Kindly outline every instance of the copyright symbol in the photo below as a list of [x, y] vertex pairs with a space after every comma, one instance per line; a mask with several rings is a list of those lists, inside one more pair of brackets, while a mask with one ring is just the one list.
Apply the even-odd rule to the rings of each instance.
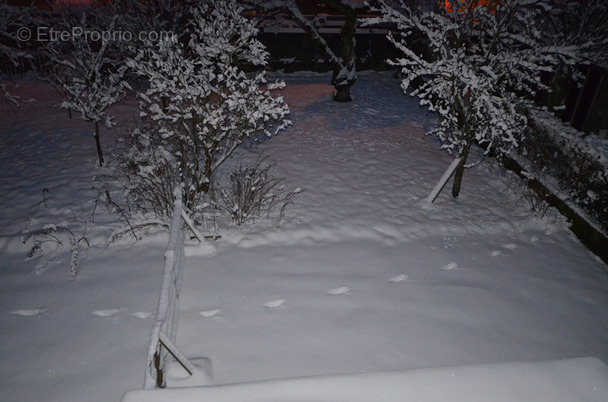
[[22, 27], [18, 29], [17, 33], [17, 37], [19, 41], [27, 41], [31, 38], [32, 34], [30, 29], [26, 27]]

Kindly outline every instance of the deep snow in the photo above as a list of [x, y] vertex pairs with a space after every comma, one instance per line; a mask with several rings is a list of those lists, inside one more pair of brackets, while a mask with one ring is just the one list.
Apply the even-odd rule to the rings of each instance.
[[[205, 357], [211, 361], [214, 385], [298, 377], [594, 356], [608, 363], [608, 276], [605, 265], [586, 250], [570, 233], [559, 216], [534, 216], [524, 204], [515, 179], [484, 161], [466, 172], [460, 198], [454, 201], [445, 190], [431, 206], [423, 202], [452, 160], [423, 129], [433, 125], [432, 117], [399, 90], [399, 82], [386, 73], [364, 73], [353, 88], [354, 103], [333, 103], [327, 74], [282, 75], [288, 85], [283, 93], [292, 109], [293, 126], [240, 156], [253, 159], [262, 151], [277, 163], [274, 172], [291, 188], [302, 187], [278, 229], [268, 222], [221, 230], [211, 253], [188, 247], [177, 344], [190, 358]], [[118, 223], [99, 205], [93, 214], [97, 186], [92, 177], [110, 172], [96, 167], [92, 128], [85, 122], [67, 119], [67, 114], [40, 103], [14, 110], [2, 109], [0, 246], [2, 251], [0, 313], [1, 399], [15, 401], [38, 400], [61, 401], [118, 400], [126, 390], [141, 388], [149, 333], [160, 284], [166, 235], [105, 248], [105, 238]], [[28, 260], [20, 236], [49, 223], [69, 225], [76, 232], [86, 234], [92, 246], [82, 250], [81, 270], [75, 280], [69, 275], [69, 246]], [[124, 122], [138, 113], [133, 101], [125, 101], [114, 111]], [[25, 83], [25, 91], [56, 99], [49, 89], [38, 83]], [[101, 139], [108, 147], [110, 133], [104, 132]]]

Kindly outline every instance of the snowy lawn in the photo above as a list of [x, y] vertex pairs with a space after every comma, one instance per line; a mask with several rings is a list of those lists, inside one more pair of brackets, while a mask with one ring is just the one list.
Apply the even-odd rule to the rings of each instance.
[[[422, 203], [451, 161], [432, 137], [424, 136], [424, 127], [434, 124], [416, 102], [404, 95], [390, 74], [364, 73], [353, 88], [354, 103], [333, 103], [327, 75], [310, 74], [286, 75], [285, 96], [292, 109], [293, 127], [241, 156], [253, 159], [262, 151], [277, 163], [274, 171], [290, 189], [301, 187], [279, 228], [265, 222], [221, 231], [212, 254], [188, 247], [177, 344], [191, 358], [204, 357], [211, 360], [214, 385], [309, 376], [339, 375], [348, 383], [351, 374], [482, 364], [463, 370], [476, 379], [496, 380], [481, 373], [510, 373], [531, 366], [528, 377], [549, 378], [543, 364], [524, 366], [500, 363], [594, 356], [608, 363], [608, 269], [573, 238], [559, 216], [535, 217], [521, 201], [517, 186], [482, 162], [465, 173], [460, 199], [454, 200], [445, 191], [432, 206]], [[15, 401], [117, 401], [125, 391], [142, 387], [149, 331], [158, 297], [166, 236], [104, 248], [106, 237], [116, 225], [100, 205], [92, 220], [96, 191], [91, 178], [108, 171], [96, 168], [92, 126], [38, 103], [12, 112], [2, 107], [0, 246], [2, 261], [0, 287], [0, 400]], [[69, 273], [69, 246], [28, 260], [20, 236], [50, 223], [65, 224], [86, 235], [92, 246], [81, 250], [81, 268], [75, 280]], [[594, 381], [575, 383], [591, 395], [606, 393], [608, 374], [598, 360], [574, 360], [559, 367], [586, 367]], [[133, 102], [123, 102], [117, 111], [122, 122], [137, 112]], [[386, 376], [378, 376], [372, 383], [390, 383]], [[560, 383], [553, 382], [549, 392], [559, 392]], [[268, 393], [273, 383], [260, 386]]]
[[[0, 254], [0, 401], [117, 401], [126, 390], [141, 387], [149, 336], [161, 281], [166, 235], [134, 245], [124, 244], [104, 249], [107, 237], [115, 226], [116, 216], [109, 216], [104, 205], [95, 206], [94, 200], [99, 190], [92, 177], [109, 172], [96, 167], [96, 155], [92, 124], [83, 122], [77, 117], [69, 121], [67, 112], [49, 108], [49, 104], [59, 100], [53, 89], [41, 84], [25, 82], [19, 92], [28, 96], [34, 95], [43, 102], [12, 110], [1, 104], [0, 137]], [[44, 252], [29, 260], [26, 256], [33, 243], [22, 244], [21, 236], [50, 224], [67, 227], [78, 237], [85, 235], [92, 247], [81, 244], [78, 275], [74, 278], [70, 272], [70, 238], [59, 235], [64, 247], [47, 242]], [[126, 102], [115, 109], [123, 119], [137, 113], [134, 102]], [[116, 133], [102, 130], [102, 143], [108, 151]]]
[[465, 173], [462, 197], [454, 201], [446, 190], [430, 208], [422, 203], [451, 160], [420, 127], [430, 121], [414, 100], [406, 98], [389, 74], [363, 74], [353, 89], [356, 99], [352, 104], [340, 104], [330, 101], [331, 90], [318, 75], [288, 79], [286, 98], [292, 106], [294, 125], [284, 135], [270, 140], [253, 152], [263, 151], [278, 163], [277, 173], [286, 177], [290, 188], [303, 187], [279, 229], [257, 227], [234, 230], [215, 243], [217, 254], [206, 258], [188, 257], [184, 277], [178, 343], [189, 356], [211, 358], [215, 384], [328, 374], [356, 373], [484, 363], [539, 360], [592, 355], [608, 361], [608, 278], [606, 267], [573, 238], [559, 219], [535, 217], [519, 200], [518, 189], [481, 164]]

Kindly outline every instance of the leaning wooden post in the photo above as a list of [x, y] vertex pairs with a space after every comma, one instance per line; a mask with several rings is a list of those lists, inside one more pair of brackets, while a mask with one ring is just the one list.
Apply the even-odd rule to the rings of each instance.
[[439, 194], [443, 189], [456, 169], [459, 165], [462, 159], [461, 157], [456, 157], [452, 162], [443, 175], [439, 181], [429, 195], [425, 200], [429, 203], [433, 203]]
[[182, 217], [185, 222], [195, 236], [199, 241], [201, 243], [205, 242], [204, 241], [204, 236], [199, 232], [191, 218], [187, 215], [185, 211], [182, 208], [181, 215]]

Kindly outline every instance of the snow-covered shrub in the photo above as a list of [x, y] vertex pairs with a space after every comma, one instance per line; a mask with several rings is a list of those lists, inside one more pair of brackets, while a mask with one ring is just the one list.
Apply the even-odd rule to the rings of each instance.
[[180, 174], [177, 159], [170, 151], [166, 149], [162, 140], [154, 131], [154, 127], [144, 126], [131, 131], [128, 136], [123, 138], [117, 152], [118, 168], [117, 176], [122, 179], [126, 197], [129, 203], [128, 208], [137, 211], [149, 212], [156, 216], [171, 216], [174, 206], [174, 199], [173, 192], [180, 179]]
[[267, 84], [264, 72], [248, 74], [244, 71], [245, 66], [265, 66], [267, 54], [263, 46], [256, 38], [257, 30], [254, 24], [242, 16], [242, 8], [234, 1], [217, 1], [197, 2], [185, 11], [189, 16], [187, 26], [175, 28], [187, 31], [180, 41], [177, 37], [165, 38], [155, 43], [149, 42], [127, 64], [150, 83], [145, 93], [140, 93], [141, 115], [145, 122], [145, 130], [138, 130], [131, 134], [132, 149], [128, 151], [123, 171], [129, 174], [127, 190], [129, 196], [146, 201], [138, 204], [144, 209], [157, 215], [169, 216], [170, 210], [166, 207], [165, 190], [178, 181], [183, 184], [185, 206], [193, 211], [211, 189], [215, 172], [247, 138], [256, 139], [261, 135], [270, 136], [285, 127], [289, 122], [284, 119], [290, 111], [281, 97], [273, 97], [269, 90], [282, 87], [282, 83]]
[[283, 179], [274, 177], [270, 172], [272, 164], [265, 162], [266, 158], [258, 157], [255, 162], [249, 165], [238, 164], [228, 177], [228, 183], [219, 186], [218, 206], [222, 214], [238, 225], [264, 217], [270, 219], [272, 215], [276, 213], [277, 224], [282, 219], [285, 209], [295, 195], [300, 192], [299, 188], [293, 191], [287, 192], [285, 187], [281, 185]]
[[458, 195], [463, 172], [471, 145], [476, 142], [486, 148], [486, 152], [499, 156], [508, 154], [521, 143], [528, 123], [528, 110], [535, 108], [534, 99], [538, 94], [549, 89], [541, 80], [544, 73], [553, 71], [559, 63], [572, 63], [576, 56], [573, 48], [566, 43], [549, 42], [538, 28], [545, 12], [552, 5], [546, 0], [523, 2], [516, 0], [506, 0], [489, 4], [476, 0], [459, 0], [452, 3], [453, 13], [443, 8], [439, 11], [418, 11], [405, 6], [396, 9], [381, 1], [381, 9], [384, 21], [396, 24], [399, 36], [389, 35], [391, 41], [401, 53], [401, 57], [391, 62], [402, 71], [402, 89], [421, 99], [421, 104], [427, 105], [441, 117], [439, 127], [434, 131], [443, 143], [444, 148], [462, 158], [456, 173], [452, 195]]
[[[117, 216], [122, 225], [115, 228], [106, 240], [105, 248], [125, 239], [135, 240], [139, 240], [146, 235], [155, 233], [169, 229], [169, 224], [167, 220], [160, 218], [143, 216], [137, 213], [139, 211], [147, 211], [147, 205], [157, 205], [149, 203], [152, 202], [144, 197], [140, 198], [133, 195], [125, 197], [124, 189], [130, 185], [116, 181], [116, 175], [109, 177], [98, 177], [96, 180], [99, 186], [99, 191], [95, 203], [95, 207], [91, 216], [94, 220], [97, 209], [100, 205], [105, 206], [108, 213]], [[158, 199], [166, 198], [168, 204], [175, 200], [171, 197], [161, 194], [152, 193], [155, 197], [154, 201], [158, 201]], [[124, 179], [129, 178], [124, 175], [118, 175]], [[153, 186], [149, 184], [150, 188]]]
[[47, 224], [41, 229], [33, 231], [25, 235], [21, 241], [25, 244], [29, 242], [33, 244], [27, 256], [28, 258], [32, 258], [43, 251], [45, 245], [53, 245], [57, 247], [63, 247], [65, 243], [70, 245], [70, 273], [73, 277], [77, 276], [79, 269], [79, 249], [83, 243], [87, 246], [91, 246], [85, 235], [78, 235], [68, 228], [64, 226], [51, 224]]

